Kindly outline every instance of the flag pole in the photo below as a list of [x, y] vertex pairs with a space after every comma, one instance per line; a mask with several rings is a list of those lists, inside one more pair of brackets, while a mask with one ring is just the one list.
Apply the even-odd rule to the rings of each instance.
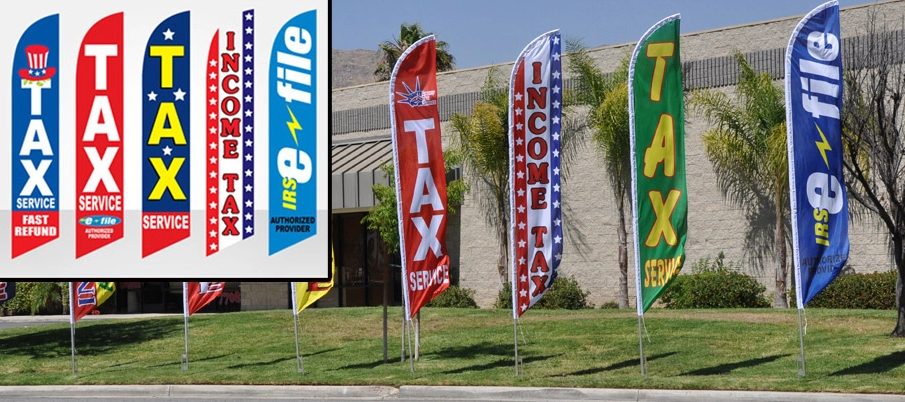
[[189, 316], [188, 295], [188, 291], [187, 282], [183, 282], [184, 326], [184, 330], [185, 350], [182, 356], [182, 371], [184, 372], [188, 370], [189, 366], [189, 341], [188, 324]]
[[298, 372], [304, 375], [304, 368], [302, 356], [301, 356], [299, 347], [298, 310], [298, 306], [296, 296], [296, 282], [290, 282], [292, 290], [292, 304], [294, 324], [295, 340], [296, 353], [297, 369]]
[[517, 327], [518, 319], [514, 318], [513, 322], [514, 334], [514, 360], [516, 376], [519, 377], [521, 373], [519, 362], [518, 351], [518, 336]]
[[405, 349], [406, 335], [407, 337], [406, 330], [406, 326], [405, 311], [403, 308], [403, 317], [401, 331], [402, 329], [401, 346], [401, 357], [400, 362], [404, 362], [405, 360], [405, 355], [406, 347]]
[[415, 377], [414, 364], [414, 359], [412, 343], [412, 333], [414, 330], [414, 325], [410, 319], [405, 321], [409, 323], [409, 331], [408, 329], [409, 334], [408, 338], [409, 344], [409, 354], [410, 368], [411, 374], [413, 378]]
[[74, 292], [73, 283], [69, 281], [69, 307], [70, 313], [71, 335], [71, 355], [72, 373], [75, 374], [77, 373], [77, 365], [75, 353], [75, 324], [74, 297]]
[[799, 307], [798, 312], [798, 316], [799, 330], [800, 340], [801, 356], [799, 360], [800, 362], [800, 368], [798, 372], [798, 377], [803, 377], [806, 375], [805, 356], [804, 340], [803, 336], [804, 336], [802, 324], [802, 315], [803, 309]]
[[639, 345], [640, 365], [642, 377], [647, 375], [646, 370], [646, 361], [644, 353], [643, 344], [642, 322], [643, 318], [643, 314], [638, 316], [638, 325]]

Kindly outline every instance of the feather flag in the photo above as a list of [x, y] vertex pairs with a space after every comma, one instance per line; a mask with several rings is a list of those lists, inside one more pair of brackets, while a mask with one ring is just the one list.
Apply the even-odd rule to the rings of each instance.
[[0, 307], [6, 302], [14, 298], [16, 293], [16, 282], [0, 282]]
[[217, 298], [222, 292], [225, 286], [225, 282], [183, 282], [184, 316], [186, 317], [190, 316]]
[[75, 323], [98, 307], [114, 293], [115, 289], [115, 282], [70, 282], [70, 320], [71, 324]]
[[335, 263], [333, 255], [332, 244], [331, 247], [331, 269], [330, 280], [326, 282], [294, 282], [292, 290], [293, 305], [295, 309], [296, 314], [300, 313], [307, 307], [311, 305], [324, 296], [331, 290], [334, 284], [335, 272]]
[[563, 249], [560, 173], [561, 124], [562, 114], [561, 35], [558, 29], [539, 36], [526, 47], [515, 62], [510, 81], [509, 105], [510, 226], [510, 246], [512, 281], [513, 318], [517, 319], [543, 296], [556, 279]]
[[790, 195], [792, 224], [793, 253], [797, 305], [800, 310], [817, 294], [839, 275], [848, 258], [850, 246], [848, 235], [848, 203], [843, 171], [840, 111], [842, 107], [842, 54], [838, 1], [831, 1], [817, 7], [804, 17], [793, 32], [787, 49], [785, 86]]
[[684, 96], [681, 72], [680, 45], [680, 16], [676, 14], [662, 20], [649, 29], [638, 42], [631, 59], [628, 77], [631, 156], [633, 228], [635, 249], [637, 311], [639, 318], [651, 306], [660, 294], [680, 272], [685, 260], [684, 246], [687, 238], [687, 202], [684, 135]]
[[404, 304], [406, 319], [410, 321], [422, 307], [449, 287], [449, 258], [446, 247], [447, 207], [447, 191], [437, 99], [436, 66], [436, 39], [431, 35], [413, 43], [398, 59], [391, 76], [389, 100], [397, 198]]

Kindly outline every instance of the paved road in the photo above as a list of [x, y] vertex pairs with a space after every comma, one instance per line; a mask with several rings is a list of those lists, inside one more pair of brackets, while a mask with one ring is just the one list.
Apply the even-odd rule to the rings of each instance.
[[107, 401], [148, 402], [246, 401], [255, 402], [324, 400], [329, 401], [367, 401], [380, 400], [413, 402], [418, 401], [638, 401], [660, 402], [739, 401], [762, 402], [766, 401], [815, 402], [864, 402], [868, 401], [899, 402], [905, 401], [905, 396], [885, 395], [727, 391], [637, 390], [607, 389], [485, 387], [454, 387], [402, 386], [398, 388], [385, 386], [242, 386], [154, 385], [150, 386], [20, 386], [0, 387], [0, 401], [38, 401], [42, 402]]

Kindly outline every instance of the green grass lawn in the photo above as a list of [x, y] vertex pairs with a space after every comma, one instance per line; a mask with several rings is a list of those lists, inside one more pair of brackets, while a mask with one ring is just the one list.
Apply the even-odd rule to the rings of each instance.
[[644, 346], [648, 361], [648, 377], [641, 376], [638, 355], [637, 318], [634, 311], [604, 310], [560, 311], [528, 310], [520, 322], [527, 342], [518, 347], [524, 362], [524, 376], [514, 376], [512, 319], [509, 310], [422, 309], [421, 354], [413, 379], [408, 361], [400, 362], [401, 310], [390, 308], [389, 363], [382, 362], [382, 308], [337, 308], [305, 310], [300, 316], [302, 331], [300, 342], [306, 372], [303, 376], [296, 371], [293, 319], [290, 310], [191, 316], [190, 324], [190, 370], [182, 372], [180, 358], [185, 348], [182, 316], [127, 320], [83, 321], [77, 325], [76, 341], [79, 372], [71, 374], [69, 325], [52, 325], [0, 330], [0, 385], [77, 384], [195, 384], [501, 385], [518, 386], [759, 390], [905, 393], [905, 340], [887, 336], [895, 323], [895, 311], [807, 309], [808, 333], [805, 338], [808, 374], [803, 380], [797, 377], [796, 357], [800, 354], [796, 310], [650, 310], [645, 318], [651, 341]]

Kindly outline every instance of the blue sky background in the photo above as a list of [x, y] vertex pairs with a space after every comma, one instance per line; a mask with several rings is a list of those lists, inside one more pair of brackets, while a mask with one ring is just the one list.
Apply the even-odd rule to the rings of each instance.
[[[331, 27], [333, 49], [350, 50], [356, 49], [377, 50], [379, 42], [396, 38], [402, 23], [419, 22], [425, 31], [436, 33], [438, 40], [446, 41], [459, 69], [513, 61], [526, 44], [542, 33], [559, 28], [564, 38], [578, 38], [588, 47], [637, 41], [651, 25], [671, 14], [682, 13], [682, 33], [688, 33], [791, 16], [802, 16], [822, 2], [795, 0], [566, 0], [542, 1], [534, 0], [333, 0], [332, 4]], [[866, 0], [839, 0], [840, 7], [874, 3]], [[841, 28], [844, 37], [848, 28], [843, 24]]]

